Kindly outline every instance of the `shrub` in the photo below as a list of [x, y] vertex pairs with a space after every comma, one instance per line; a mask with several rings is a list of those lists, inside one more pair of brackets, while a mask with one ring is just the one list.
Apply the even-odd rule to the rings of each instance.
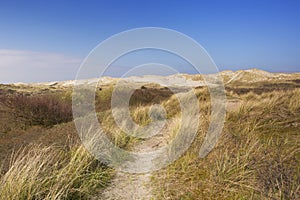
[[71, 103], [64, 100], [58, 95], [47, 95], [33, 96], [17, 95], [13, 95], [15, 96], [6, 97], [2, 102], [8, 107], [12, 110], [12, 113], [16, 119], [20, 120], [25, 123], [25, 127], [35, 125], [50, 126], [70, 121], [72, 120], [72, 108]]

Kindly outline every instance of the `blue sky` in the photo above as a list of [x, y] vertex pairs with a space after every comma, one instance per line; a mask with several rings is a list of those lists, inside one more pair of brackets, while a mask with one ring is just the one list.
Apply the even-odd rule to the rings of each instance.
[[[96, 45], [112, 35], [129, 29], [141, 27], [162, 27], [177, 30], [191, 37], [201, 44], [208, 51], [220, 70], [233, 69], [257, 68], [277, 72], [291, 72], [300, 71], [300, 1], [294, 0], [235, 0], [179, 1], [164, 0], [140, 1], [135, 0], [77, 1], [17, 1], [12, 0], [8, 1], [0, 1], [0, 82], [29, 82], [63, 80], [74, 79], [81, 62]], [[178, 71], [192, 73], [189, 66], [178, 65], [178, 60], [161, 54], [151, 52], [151, 57], [157, 55], [158, 58], [170, 59], [170, 64], [177, 65]], [[116, 64], [116, 69], [111, 71], [109, 75], [119, 76], [119, 69], [129, 64], [128, 58], [120, 61]], [[131, 56], [131, 59], [139, 59], [148, 62], [149, 52]]]

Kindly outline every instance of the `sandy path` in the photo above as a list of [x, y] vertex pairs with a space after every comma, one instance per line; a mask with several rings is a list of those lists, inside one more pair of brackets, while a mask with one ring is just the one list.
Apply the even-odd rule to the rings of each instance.
[[[117, 171], [116, 175], [111, 184], [104, 191], [100, 199], [117, 200], [149, 200], [154, 198], [152, 192], [152, 188], [154, 187], [151, 182], [151, 173], [138, 174], [134, 174]], [[167, 144], [168, 138], [170, 135], [172, 128], [169, 122], [161, 131], [160, 133], [150, 138], [143, 141], [134, 147], [132, 151], [137, 152], [146, 152], [157, 149]]]
[[132, 174], [121, 172], [117, 172], [116, 176], [111, 185], [104, 191], [102, 199], [113, 200], [150, 200], [152, 197], [152, 186], [150, 180], [151, 175], [150, 173], [144, 174]]

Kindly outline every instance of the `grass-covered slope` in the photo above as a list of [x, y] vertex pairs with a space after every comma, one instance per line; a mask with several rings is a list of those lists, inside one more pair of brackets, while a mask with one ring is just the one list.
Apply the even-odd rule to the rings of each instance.
[[[227, 98], [227, 113], [223, 131], [216, 147], [203, 160], [198, 157], [200, 147], [209, 125], [210, 113], [210, 101], [209, 90], [202, 85], [194, 88], [200, 107], [201, 117], [198, 135], [189, 150], [181, 157], [169, 166], [152, 174], [148, 193], [155, 199], [300, 199], [300, 75], [300, 74], [274, 74], [256, 70], [233, 72], [229, 71], [220, 73], [224, 80]], [[72, 82], [47, 84], [22, 84], [0, 85], [0, 193], [0, 200], [24, 199], [99, 199], [103, 191], [117, 182], [115, 176], [115, 171], [93, 158], [82, 146], [73, 122], [71, 106]], [[152, 140], [141, 139], [128, 135], [117, 126], [111, 112], [111, 96], [117, 79], [107, 79], [108, 82], [100, 82], [96, 94], [96, 111], [100, 123], [113, 143], [126, 150], [143, 150], [144, 147], [159, 148], [166, 144], [175, 137], [181, 122], [181, 113], [179, 101], [170, 89], [156, 84], [143, 84], [131, 96], [129, 111], [134, 122], [142, 126], [152, 123], [149, 114], [154, 104], [161, 104], [165, 109], [167, 119], [170, 119], [169, 127], [164, 128], [162, 133]], [[203, 75], [183, 75], [188, 79], [203, 82]], [[177, 93], [183, 92], [182, 88], [174, 86]], [[129, 191], [130, 194], [139, 191]]]
[[205, 159], [198, 159], [198, 152], [203, 140], [204, 130], [199, 130], [199, 136], [189, 151], [182, 157], [173, 164], [163, 170], [156, 173], [153, 177], [153, 181], [156, 186], [156, 199], [296, 199], [300, 197], [300, 100], [300, 88], [288, 91], [275, 91], [259, 95], [252, 93], [241, 95], [234, 94], [235, 98], [239, 98], [242, 102], [239, 108], [227, 113], [226, 121], [222, 134], [216, 147]]

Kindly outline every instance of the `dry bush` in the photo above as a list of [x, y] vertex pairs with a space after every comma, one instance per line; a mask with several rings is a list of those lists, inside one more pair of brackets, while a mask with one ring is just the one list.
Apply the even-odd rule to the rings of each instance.
[[37, 96], [13, 95], [15, 96], [10, 96], [3, 99], [2, 103], [11, 109], [11, 114], [13, 114], [15, 118], [25, 123], [25, 127], [36, 125], [49, 126], [66, 122], [73, 120], [72, 113], [72, 107], [71, 102], [68, 102], [62, 99], [62, 97], [58, 95], [41, 95]]
[[134, 122], [139, 125], [141, 126], [149, 124], [151, 121], [151, 120], [149, 116], [149, 112], [150, 108], [149, 106], [143, 106], [139, 105], [141, 106], [133, 107], [131, 110], [131, 116]]
[[102, 112], [96, 114], [101, 125], [105, 133], [115, 145], [121, 148], [128, 149], [132, 147], [132, 146], [140, 139], [132, 136], [120, 129], [116, 123], [112, 114], [111, 110], [110, 110]]

